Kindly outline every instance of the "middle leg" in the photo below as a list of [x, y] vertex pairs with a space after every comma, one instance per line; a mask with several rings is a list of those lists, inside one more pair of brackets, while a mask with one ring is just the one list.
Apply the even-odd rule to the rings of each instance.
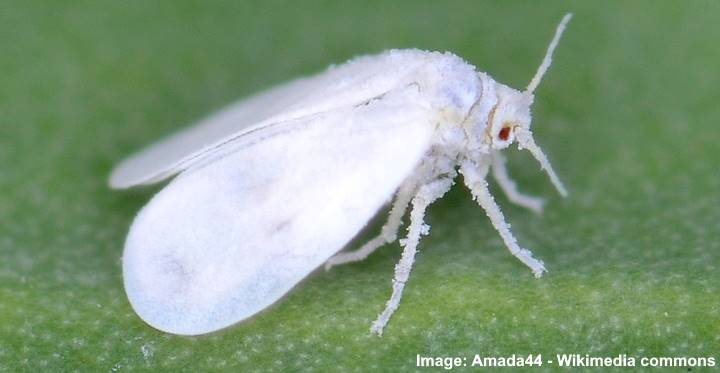
[[408, 236], [400, 242], [404, 247], [401, 258], [395, 269], [395, 273], [393, 281], [393, 289], [391, 297], [388, 301], [384, 310], [372, 324], [370, 332], [380, 335], [391, 316], [398, 307], [400, 302], [406, 281], [408, 280], [421, 235], [427, 234], [429, 228], [424, 222], [425, 211], [430, 204], [441, 197], [449, 190], [453, 183], [452, 179], [448, 178], [441, 178], [424, 185], [419, 188], [417, 193], [412, 200], [411, 222], [408, 228]]

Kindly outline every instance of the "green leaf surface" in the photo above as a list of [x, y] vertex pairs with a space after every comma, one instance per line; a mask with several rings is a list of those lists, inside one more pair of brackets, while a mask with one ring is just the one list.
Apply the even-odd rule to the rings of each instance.
[[[0, 341], [0, 371], [306, 371], [416, 371], [416, 355], [465, 357], [539, 353], [552, 361], [559, 352], [599, 356], [720, 356], [720, 172], [720, 3], [711, 1], [677, 2], [664, 1], [606, 2], [365, 1], [251, 2], [195, 1], [9, 1], [0, 4]], [[493, 189], [520, 243], [544, 260], [550, 272], [539, 280], [507, 252], [482, 211], [461, 184], [429, 210], [430, 235], [424, 238], [403, 300], [381, 339], [368, 333], [369, 326], [389, 296], [393, 269], [401, 253], [399, 244], [388, 245], [363, 262], [314, 273], [277, 304], [252, 319], [208, 336], [182, 337], [162, 333], [143, 323], [131, 308], [123, 290], [120, 259], [125, 235], [134, 215], [162, 186], [119, 192], [105, 185], [111, 166], [135, 150], [247, 94], [358, 55], [405, 47], [452, 51], [505, 84], [522, 89], [533, 74], [560, 18], [567, 10], [576, 14], [558, 48], [554, 64], [536, 94], [533, 131], [572, 193], [565, 201], [557, 196], [534, 160], [524, 153], [510, 151], [510, 169], [522, 190], [548, 198], [542, 217], [510, 204], [494, 184]], [[355, 243], [367, 239], [380, 224], [380, 218]]]

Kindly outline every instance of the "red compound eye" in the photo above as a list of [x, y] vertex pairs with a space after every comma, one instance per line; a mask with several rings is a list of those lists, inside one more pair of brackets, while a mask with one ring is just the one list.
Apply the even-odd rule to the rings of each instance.
[[511, 128], [512, 127], [505, 126], [499, 131], [498, 135], [499, 139], [504, 141], [508, 140], [510, 134]]

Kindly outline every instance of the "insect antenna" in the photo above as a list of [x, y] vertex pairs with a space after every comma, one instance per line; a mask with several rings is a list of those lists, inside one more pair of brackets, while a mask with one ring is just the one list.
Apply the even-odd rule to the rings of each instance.
[[553, 53], [567, 24], [572, 17], [572, 13], [567, 13], [562, 19], [556, 30], [555, 34], [549, 45], [543, 60], [536, 73], [528, 85], [524, 93], [528, 94], [532, 94], [539, 84], [543, 76], [551, 65]]
[[[541, 167], [547, 174], [560, 195], [564, 197], [568, 194], [564, 186], [557, 176], [545, 154], [535, 142], [529, 128], [519, 128], [516, 131], [516, 138], [520, 149], [525, 149], [529, 150], [533, 157], [539, 162]], [[570, 12], [563, 17], [556, 30], [555, 34], [548, 47], [542, 62], [534, 76], [523, 93], [523, 97], [528, 101], [528, 105], [532, 103], [533, 93], [538, 86], [542, 78], [548, 69], [552, 62], [552, 55], [559, 42], [561, 36], [567, 24], [573, 16]]]
[[566, 189], [555, 172], [546, 156], [541, 149], [535, 142], [529, 129], [521, 128], [516, 129], [516, 138], [518, 141], [518, 145], [519, 149], [527, 149], [540, 164], [541, 168], [546, 172], [549, 177], [551, 182], [562, 197], [566, 197], [568, 193]]

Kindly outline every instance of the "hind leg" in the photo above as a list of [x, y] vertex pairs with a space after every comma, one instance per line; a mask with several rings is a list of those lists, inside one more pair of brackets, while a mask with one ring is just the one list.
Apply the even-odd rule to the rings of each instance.
[[334, 266], [363, 260], [384, 244], [396, 241], [399, 229], [402, 224], [402, 219], [413, 195], [416, 191], [416, 183], [411, 180], [404, 185], [399, 190], [390, 212], [388, 220], [382, 228], [380, 234], [364, 244], [361, 248], [353, 251], [340, 253], [330, 258], [325, 264], [325, 270], [328, 270]]

